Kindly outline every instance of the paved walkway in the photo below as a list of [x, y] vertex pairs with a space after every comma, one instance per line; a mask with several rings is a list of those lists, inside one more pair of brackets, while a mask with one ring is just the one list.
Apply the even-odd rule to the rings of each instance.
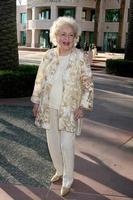
[[[44, 53], [45, 52], [37, 51], [33, 51], [19, 50], [19, 60], [20, 64], [35, 64], [39, 65], [39, 64]], [[100, 53], [100, 52], [93, 58], [92, 67], [92, 68], [96, 70], [103, 69], [105, 68], [105, 61], [108, 59], [119, 59], [124, 58], [124, 54], [112, 53], [108, 52], [104, 53]]]
[[[20, 183], [18, 184], [14, 184], [9, 182], [0, 185], [0, 200], [59, 200], [63, 199], [76, 200], [129, 200], [133, 199], [133, 175], [132, 171], [133, 161], [133, 100], [133, 79], [107, 75], [101, 72], [94, 72], [95, 88], [95, 94], [94, 109], [92, 113], [86, 113], [84, 120], [84, 123], [81, 136], [77, 137], [76, 144], [75, 169], [75, 178], [71, 193], [65, 198], [60, 197], [60, 191], [61, 183], [48, 185], [45, 187], [39, 187]], [[0, 107], [4, 106], [8, 108], [14, 108], [18, 107], [23, 108], [27, 106], [30, 114], [31, 110], [31, 104], [29, 98], [23, 98], [19, 99], [0, 99]], [[13, 132], [6, 127], [6, 134], [12, 134], [12, 137], [8, 138], [9, 145], [14, 145], [15, 149], [18, 142], [13, 135]], [[34, 177], [34, 183], [37, 179], [41, 180], [45, 177], [38, 177], [39, 171], [39, 164], [38, 167], [34, 172], [36, 175], [33, 174], [30, 176], [30, 172], [22, 178], [26, 179]], [[18, 164], [19, 169], [17, 175], [13, 170], [17, 168], [9, 168], [9, 172], [13, 177], [13, 175], [20, 176], [20, 171], [22, 163]], [[34, 151], [40, 151], [37, 147], [37, 141], [34, 139], [33, 147]], [[32, 155], [30, 149], [29, 150], [27, 157]], [[7, 158], [6, 162], [10, 162], [11, 157]], [[1, 118], [5, 116], [3, 111], [1, 114]], [[12, 112], [12, 116], [16, 117], [15, 112]], [[4, 150], [1, 153], [2, 157], [5, 152]], [[16, 125], [18, 132], [20, 127]], [[20, 131], [20, 137], [21, 139], [22, 130]], [[23, 147], [23, 143], [19, 141], [22, 147]], [[48, 152], [45, 148], [45, 153], [48, 154]], [[51, 176], [53, 173], [52, 168], [51, 170]], [[13, 157], [15, 153], [10, 155]], [[32, 159], [39, 159], [37, 157]], [[49, 183], [49, 176], [47, 180]], [[5, 174], [7, 169], [5, 168]], [[12, 123], [11, 119], [10, 123]]]

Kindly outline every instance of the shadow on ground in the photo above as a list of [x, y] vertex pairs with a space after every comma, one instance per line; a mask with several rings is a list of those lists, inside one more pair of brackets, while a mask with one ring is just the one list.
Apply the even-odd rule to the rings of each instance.
[[44, 130], [36, 128], [34, 125], [34, 119], [31, 112], [31, 107], [15, 106], [0, 106], [0, 172], [1, 174], [0, 179], [0, 183], [10, 183], [17, 184], [30, 185], [36, 187], [44, 187], [42, 186], [50, 187], [50, 178], [53, 173], [53, 168], [49, 154]]

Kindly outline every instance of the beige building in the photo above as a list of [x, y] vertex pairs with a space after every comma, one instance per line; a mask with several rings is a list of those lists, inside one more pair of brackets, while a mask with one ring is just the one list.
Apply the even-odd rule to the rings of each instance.
[[[51, 46], [49, 39], [49, 30], [53, 22], [57, 17], [65, 15], [74, 17], [81, 27], [82, 33], [80, 41], [80, 45], [83, 49], [87, 43], [89, 45], [94, 43], [93, 38], [94, 40], [94, 28], [95, 14], [96, 0], [27, 0], [27, 6], [18, 6], [17, 13], [18, 25], [17, 23], [18, 29], [18, 43], [21, 45], [25, 45], [31, 47], [50, 48]], [[100, 17], [98, 27], [98, 36], [97, 41], [98, 41], [97, 45], [99, 49], [109, 51], [113, 49], [117, 48], [120, 13], [120, 1], [114, 0], [101, 0]], [[122, 37], [121, 48], [125, 48], [125, 44], [128, 27], [128, 9], [130, 0], [126, 0], [126, 4], [124, 14], [124, 24], [122, 32]], [[27, 16], [27, 19], [24, 18]]]
[[17, 6], [17, 32], [18, 44], [21, 46], [25, 46], [26, 44], [26, 37], [27, 21], [27, 6]]

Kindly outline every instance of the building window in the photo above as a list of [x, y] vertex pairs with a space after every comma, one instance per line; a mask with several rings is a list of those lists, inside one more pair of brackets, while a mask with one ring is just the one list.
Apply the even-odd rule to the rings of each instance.
[[27, 14], [25, 13], [20, 13], [20, 20], [21, 24], [26, 25], [27, 18]]
[[20, 33], [21, 41], [21, 45], [24, 46], [26, 45], [26, 31], [21, 31]]
[[107, 9], [105, 12], [105, 22], [119, 22], [120, 18], [120, 10], [118, 9]]
[[87, 8], [83, 8], [82, 13], [82, 20], [89, 21], [89, 9]]
[[95, 19], [95, 10], [93, 9], [87, 8], [83, 8], [82, 13], [82, 20], [89, 21], [93, 21], [94, 23]]
[[51, 46], [49, 35], [49, 30], [41, 30], [40, 33], [40, 47], [43, 48], [50, 48]]
[[90, 20], [90, 21], [94, 22], [95, 20], [95, 10], [93, 9], [91, 9]]
[[82, 49], [85, 49], [86, 44], [85, 31], [82, 31], [80, 38], [80, 45]]
[[82, 20], [86, 20], [86, 10], [83, 10], [82, 13]]
[[39, 20], [50, 19], [51, 17], [51, 12], [50, 8], [45, 8], [47, 9], [43, 9], [39, 14]]
[[70, 16], [74, 18], [75, 18], [75, 8], [58, 8], [58, 16]]
[[117, 48], [118, 40], [118, 33], [114, 32], [108, 32], [104, 33], [104, 43], [103, 47], [105, 51], [109, 51], [109, 52], [113, 51]]
[[92, 47], [94, 43], [94, 32], [89, 32], [89, 46]]
[[88, 51], [90, 46], [91, 48], [94, 44], [94, 32], [82, 31], [80, 39], [80, 45], [82, 49], [83, 47], [83, 49]]

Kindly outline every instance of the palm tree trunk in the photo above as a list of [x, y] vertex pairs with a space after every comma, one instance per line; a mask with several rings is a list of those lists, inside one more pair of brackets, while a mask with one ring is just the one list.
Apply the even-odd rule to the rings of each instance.
[[6, 69], [4, 68], [11, 69], [16, 68], [18, 65], [18, 50], [17, 39], [16, 20], [16, 1], [14, 0], [5, 0], [7, 1], [0, 0], [0, 69]]
[[98, 30], [98, 26], [99, 18], [100, 10], [101, 0], [96, 0], [96, 6], [95, 13], [95, 17], [94, 30], [94, 43], [97, 47]]
[[133, 0], [130, 0], [130, 8], [128, 9], [130, 9], [129, 13], [130, 11], [129, 15], [129, 19], [128, 30], [128, 34], [126, 46], [125, 55], [125, 59], [129, 60], [133, 60]]
[[122, 35], [124, 22], [124, 16], [126, 1], [125, 0], [121, 0], [120, 7], [120, 19], [119, 24], [118, 37], [118, 48], [121, 48], [122, 39]]

